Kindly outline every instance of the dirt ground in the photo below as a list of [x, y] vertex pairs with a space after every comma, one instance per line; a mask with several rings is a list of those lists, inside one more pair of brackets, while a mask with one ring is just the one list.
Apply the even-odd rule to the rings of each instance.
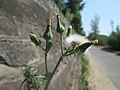
[[88, 79], [90, 90], [118, 90], [114, 85], [112, 82], [105, 74], [98, 66], [93, 60], [91, 55], [90, 55], [88, 51], [87, 53], [89, 60], [90, 65], [89, 68], [90, 66], [89, 70], [89, 74]]

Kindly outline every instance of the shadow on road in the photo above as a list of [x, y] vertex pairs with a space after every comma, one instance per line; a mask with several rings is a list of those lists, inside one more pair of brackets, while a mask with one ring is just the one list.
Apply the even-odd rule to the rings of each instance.
[[120, 51], [118, 51], [114, 50], [109, 47], [102, 47], [101, 49], [105, 51], [113, 53], [119, 56], [120, 56]]

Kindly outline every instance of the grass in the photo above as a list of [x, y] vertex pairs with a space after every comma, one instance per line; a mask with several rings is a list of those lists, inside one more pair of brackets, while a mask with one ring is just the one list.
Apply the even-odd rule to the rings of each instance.
[[22, 83], [19, 90], [21, 90], [22, 85], [26, 82], [27, 86], [26, 84], [28, 90], [44, 90], [44, 84], [45, 86], [44, 81], [44, 77], [38, 73], [40, 72], [36, 71], [38, 70], [30, 66], [26, 66], [22, 69], [24, 70], [25, 79]]
[[80, 90], [89, 90], [88, 82], [87, 78], [89, 70], [88, 71], [89, 66], [89, 62], [86, 56], [84, 55], [86, 54], [82, 54], [80, 55], [81, 63], [81, 69], [80, 82]]

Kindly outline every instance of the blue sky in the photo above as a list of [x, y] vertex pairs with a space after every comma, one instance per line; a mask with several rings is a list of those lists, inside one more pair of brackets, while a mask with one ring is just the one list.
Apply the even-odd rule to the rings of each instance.
[[93, 18], [94, 20], [94, 16], [97, 14], [100, 18], [100, 21], [99, 26], [100, 34], [108, 35], [110, 34], [112, 30], [111, 29], [111, 25], [110, 23], [112, 19], [114, 22], [114, 26], [115, 28], [118, 23], [120, 26], [120, 0], [85, 0], [83, 1], [87, 3], [86, 4], [84, 10], [82, 12], [82, 16], [83, 26], [86, 33], [88, 36], [88, 34], [91, 30], [91, 28], [90, 23]]

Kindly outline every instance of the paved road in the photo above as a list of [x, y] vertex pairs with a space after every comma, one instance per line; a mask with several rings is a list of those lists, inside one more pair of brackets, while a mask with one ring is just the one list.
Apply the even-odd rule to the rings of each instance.
[[91, 52], [92, 56], [95, 61], [103, 71], [103, 73], [104, 71], [106, 75], [110, 78], [113, 83], [118, 89], [119, 90], [120, 90], [120, 56], [117, 56], [116, 54], [105, 51], [102, 50], [96, 47], [92, 46], [89, 50]]

